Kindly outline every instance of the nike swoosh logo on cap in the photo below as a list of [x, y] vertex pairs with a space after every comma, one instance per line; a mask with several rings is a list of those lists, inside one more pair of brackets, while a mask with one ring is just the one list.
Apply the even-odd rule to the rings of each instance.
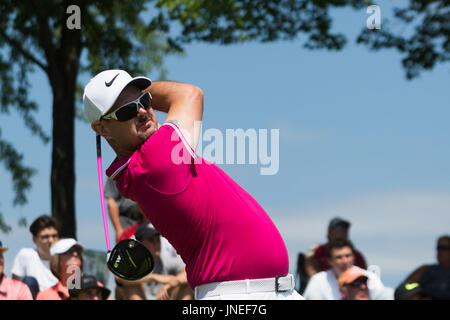
[[119, 73], [115, 76], [114, 77], [110, 82], [106, 82], [105, 80], [105, 83], [106, 87], [110, 87], [116, 78], [119, 74]]

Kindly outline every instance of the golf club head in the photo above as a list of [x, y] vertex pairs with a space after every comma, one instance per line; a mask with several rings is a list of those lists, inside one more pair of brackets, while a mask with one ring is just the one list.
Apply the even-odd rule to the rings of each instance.
[[132, 239], [127, 239], [119, 242], [107, 256], [107, 266], [112, 273], [125, 280], [137, 280], [147, 275], [153, 270], [154, 264], [153, 258], [149, 250], [139, 241]]

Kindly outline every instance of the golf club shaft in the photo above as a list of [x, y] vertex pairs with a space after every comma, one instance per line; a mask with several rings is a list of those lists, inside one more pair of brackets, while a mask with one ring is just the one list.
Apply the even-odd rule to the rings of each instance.
[[110, 243], [108, 227], [107, 222], [106, 212], [104, 196], [103, 179], [102, 167], [101, 152], [101, 136], [97, 134], [96, 138], [97, 150], [97, 159], [98, 175], [99, 185], [100, 197], [102, 213], [103, 221], [107, 251], [109, 252], [111, 251], [110, 247]]

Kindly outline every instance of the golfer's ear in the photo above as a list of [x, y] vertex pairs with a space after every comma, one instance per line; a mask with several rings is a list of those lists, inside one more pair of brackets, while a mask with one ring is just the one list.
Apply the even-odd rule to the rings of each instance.
[[96, 120], [91, 123], [91, 127], [97, 134], [101, 136], [105, 136], [107, 133], [105, 128], [101, 121], [97, 120]]

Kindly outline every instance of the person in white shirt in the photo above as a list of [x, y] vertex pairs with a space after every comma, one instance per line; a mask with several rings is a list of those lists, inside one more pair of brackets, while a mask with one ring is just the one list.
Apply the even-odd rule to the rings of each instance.
[[56, 221], [51, 217], [43, 215], [35, 220], [30, 226], [30, 231], [32, 234], [32, 239], [37, 248], [22, 248], [15, 257], [11, 271], [13, 279], [22, 281], [28, 285], [34, 299], [38, 292], [53, 286], [59, 281], [50, 270], [50, 248], [53, 243], [58, 240], [59, 235]]
[[362, 273], [368, 278], [367, 283], [370, 299], [373, 300], [384, 299], [386, 290], [380, 279], [375, 273], [365, 270], [353, 265], [354, 261], [354, 251], [352, 243], [349, 240], [339, 239], [329, 244], [327, 253], [331, 268], [327, 270], [316, 273], [310, 279], [303, 295], [308, 300], [341, 300], [341, 293], [339, 288], [338, 279], [342, 273], [351, 268], [356, 269]]

